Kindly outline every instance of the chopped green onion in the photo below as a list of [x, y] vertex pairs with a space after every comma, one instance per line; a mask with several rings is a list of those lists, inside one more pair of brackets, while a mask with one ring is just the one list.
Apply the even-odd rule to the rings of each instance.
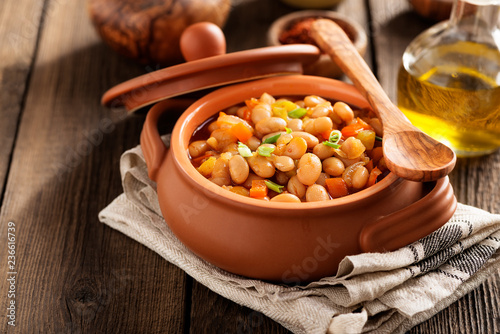
[[337, 144], [341, 138], [342, 137], [342, 133], [338, 130], [333, 130], [330, 134], [328, 141], [324, 141], [323, 144], [330, 147], [337, 149], [341, 146]]
[[301, 118], [307, 114], [307, 110], [304, 108], [297, 108], [291, 111], [287, 113], [290, 118]]
[[251, 157], [252, 155], [252, 153], [249, 147], [244, 144], [240, 142], [238, 142], [238, 150], [239, 154], [243, 157]]
[[273, 136], [269, 137], [263, 141], [263, 144], [272, 144], [276, 142], [281, 135], [281, 133], [279, 133]]
[[327, 141], [324, 141], [323, 144], [330, 147], [337, 149], [340, 148], [340, 145]]
[[292, 133], [292, 129], [291, 129], [287, 127], [285, 127], [286, 133], [288, 134]]
[[330, 134], [328, 141], [334, 144], [337, 144], [340, 139], [341, 139], [342, 135], [342, 133], [338, 130], [333, 130]]
[[279, 185], [271, 181], [267, 180], [265, 180], [265, 183], [266, 185], [269, 189], [274, 191], [278, 193], [281, 193], [284, 186]]
[[259, 146], [257, 150], [257, 153], [262, 156], [269, 157], [270, 157], [271, 153], [275, 150], [275, 147], [263, 146]]
[[375, 139], [379, 141], [382, 141], [383, 140], [382, 137], [376, 136], [375, 135]]

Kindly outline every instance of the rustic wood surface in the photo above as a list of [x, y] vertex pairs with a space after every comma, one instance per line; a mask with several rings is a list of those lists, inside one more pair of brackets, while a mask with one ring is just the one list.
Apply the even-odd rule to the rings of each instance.
[[[0, 245], [6, 245], [8, 222], [14, 222], [16, 229], [16, 328], [8, 325], [6, 315], [8, 286], [7, 247], [0, 247], [0, 332], [23, 333], [289, 333], [283, 327], [261, 314], [236, 304], [212, 292], [150, 250], [98, 221], [97, 213], [122, 192], [119, 174], [119, 159], [122, 152], [138, 144], [144, 114], [128, 116], [123, 110], [110, 110], [100, 106], [99, 98], [111, 86], [156, 68], [137, 65], [117, 55], [100, 40], [87, 17], [85, 0], [5, 0], [0, 2], [0, 101], [2, 121], [0, 125], [0, 186], [1, 214]], [[366, 57], [390, 98], [395, 100], [395, 80], [400, 59], [405, 47], [418, 33], [432, 24], [411, 12], [407, 0], [349, 0], [342, 3], [336, 10], [347, 13], [361, 23], [370, 34], [371, 47]], [[500, 333], [500, 269], [486, 282], [427, 321], [413, 328], [410, 333]], [[450, 176], [458, 201], [500, 214], [500, 151], [487, 157], [460, 160]], [[264, 46], [266, 30], [274, 19], [293, 10], [276, 0], [235, 0], [225, 29], [229, 52]], [[175, 115], [166, 121], [165, 130], [170, 130], [175, 121]]]

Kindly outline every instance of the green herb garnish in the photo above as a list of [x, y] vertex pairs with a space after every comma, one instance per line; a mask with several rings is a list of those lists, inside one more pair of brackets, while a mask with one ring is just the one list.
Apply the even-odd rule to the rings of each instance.
[[270, 157], [271, 153], [275, 150], [275, 147], [265, 146], [259, 146], [257, 150], [257, 153], [262, 156], [269, 157]]
[[376, 136], [375, 135], [375, 139], [379, 141], [382, 141], [384, 139], [382, 137]]
[[285, 130], [287, 134], [288, 134], [292, 133], [292, 129], [291, 129], [287, 127], [285, 127]]
[[265, 144], [274, 144], [278, 139], [281, 135], [281, 133], [279, 133], [275, 135], [267, 138], [261, 143]]
[[240, 142], [238, 142], [238, 150], [239, 154], [243, 157], [251, 157], [252, 155], [252, 153], [249, 147], [246, 145]]
[[269, 189], [274, 191], [278, 193], [281, 193], [284, 186], [279, 185], [271, 181], [267, 180], [265, 180], [265, 183], [266, 185]]
[[297, 118], [295, 119], [301, 118], [307, 114], [307, 110], [304, 108], [297, 108], [289, 112], [288, 113], [288, 117], [293, 118]]
[[340, 146], [338, 143], [342, 136], [342, 133], [338, 130], [333, 130], [330, 134], [328, 141], [324, 141], [323, 144], [330, 147], [337, 149], [341, 147]]
[[340, 145], [332, 143], [328, 141], [324, 141], [323, 144], [324, 145], [337, 149], [340, 148]]

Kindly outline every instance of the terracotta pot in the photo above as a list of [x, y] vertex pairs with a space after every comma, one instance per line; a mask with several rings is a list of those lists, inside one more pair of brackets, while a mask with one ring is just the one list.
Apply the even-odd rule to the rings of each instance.
[[170, 149], [166, 149], [156, 128], [160, 115], [179, 102], [173, 99], [158, 103], [148, 113], [141, 136], [141, 143], [146, 159], [151, 180], [156, 181], [160, 206], [167, 223], [177, 237], [198, 256], [215, 265], [232, 273], [254, 278], [289, 283], [303, 283], [335, 274], [339, 263], [346, 255], [393, 250], [424, 237], [444, 224], [455, 213], [456, 201], [447, 177], [436, 182], [423, 184], [400, 179], [391, 173], [374, 186], [343, 198], [328, 201], [304, 203], [288, 203], [266, 202], [237, 195], [223, 189], [206, 179], [192, 166], [187, 153], [187, 148], [192, 134], [204, 121], [221, 110], [266, 92], [276, 96], [282, 96], [316, 94], [333, 100], [341, 100], [359, 107], [368, 107], [368, 103], [353, 86], [336, 80], [309, 76], [282, 76], [243, 83], [218, 89], [192, 104], [179, 119], [172, 132]]

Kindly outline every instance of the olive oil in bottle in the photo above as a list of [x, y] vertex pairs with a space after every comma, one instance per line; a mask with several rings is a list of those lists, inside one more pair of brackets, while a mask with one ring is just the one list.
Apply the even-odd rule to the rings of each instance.
[[[500, 147], [500, 62], [499, 39], [484, 37], [489, 31], [476, 35], [483, 30], [484, 23], [478, 28], [478, 15], [481, 20], [486, 15], [489, 20], [496, 16], [493, 23], [496, 27], [500, 5], [478, 5], [476, 0], [473, 4], [458, 0], [455, 4], [451, 20], [439, 24], [415, 39], [405, 52], [398, 78], [398, 105], [413, 124], [431, 136], [451, 147], [458, 156], [476, 156], [490, 153]], [[500, 36], [500, 30], [495, 34]]]

